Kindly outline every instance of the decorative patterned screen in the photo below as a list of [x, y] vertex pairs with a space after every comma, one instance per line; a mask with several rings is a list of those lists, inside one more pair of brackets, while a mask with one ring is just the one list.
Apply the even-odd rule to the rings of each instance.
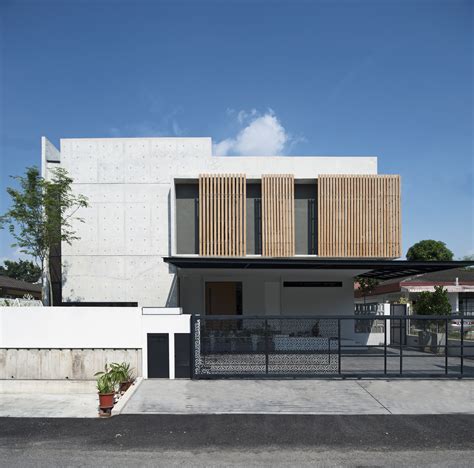
[[242, 174], [219, 174], [215, 175], [199, 175], [199, 254], [205, 256], [244, 256], [246, 252], [246, 240], [245, 236], [246, 230], [246, 177]]
[[262, 175], [262, 256], [285, 257], [295, 255], [294, 218], [294, 176], [289, 174]]
[[214, 318], [210, 316], [192, 316], [192, 324], [194, 344], [193, 363], [193, 376], [199, 378], [217, 378], [225, 376], [306, 376], [338, 374], [338, 345], [339, 329], [337, 319], [311, 317], [305, 318], [292, 318], [288, 317], [274, 318], [236, 316], [223, 318]]
[[318, 255], [325, 257], [362, 257], [395, 258], [401, 256], [400, 176], [396, 175], [321, 175], [318, 179]]

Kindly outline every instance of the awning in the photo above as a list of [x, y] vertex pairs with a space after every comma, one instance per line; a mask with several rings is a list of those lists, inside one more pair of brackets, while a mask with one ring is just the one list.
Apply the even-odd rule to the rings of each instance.
[[474, 261], [429, 261], [423, 262], [417, 261], [395, 260], [359, 259], [334, 259], [311, 257], [268, 258], [264, 257], [211, 257], [189, 256], [174, 256], [163, 258], [164, 262], [171, 264], [179, 268], [198, 269], [281, 269], [292, 270], [296, 269], [315, 270], [327, 269], [356, 270], [366, 270], [361, 276], [384, 280], [403, 277], [437, 271], [459, 268], [474, 265]]

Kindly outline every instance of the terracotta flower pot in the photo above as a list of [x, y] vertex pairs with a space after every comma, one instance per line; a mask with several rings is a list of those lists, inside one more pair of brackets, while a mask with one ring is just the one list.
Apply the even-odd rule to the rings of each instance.
[[115, 393], [111, 392], [113, 393], [101, 394], [99, 392], [99, 407], [102, 408], [112, 408], [114, 405], [114, 397]]

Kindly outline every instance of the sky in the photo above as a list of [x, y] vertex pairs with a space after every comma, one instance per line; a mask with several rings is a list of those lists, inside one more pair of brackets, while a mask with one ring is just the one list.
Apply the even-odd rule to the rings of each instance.
[[[474, 254], [473, 67], [473, 2], [460, 0], [290, 1], [125, 1], [103, 0], [26, 1], [0, 0], [0, 214], [7, 209], [9, 201], [4, 189], [12, 183], [8, 176], [22, 174], [27, 166], [40, 165], [40, 137], [45, 135], [58, 147], [60, 138], [134, 136], [212, 136], [216, 155], [252, 154], [378, 156], [379, 173], [402, 175], [403, 253], [414, 243], [423, 239], [443, 240], [457, 257]], [[6, 231], [0, 231], [0, 259], [19, 257]]]

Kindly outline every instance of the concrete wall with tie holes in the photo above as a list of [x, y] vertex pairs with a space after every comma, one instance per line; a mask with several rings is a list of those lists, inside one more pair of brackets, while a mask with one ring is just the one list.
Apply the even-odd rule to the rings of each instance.
[[291, 173], [298, 179], [318, 178], [318, 174], [377, 174], [377, 157], [287, 157], [283, 156], [261, 157], [212, 157], [212, 142], [210, 138], [107, 138], [103, 139], [61, 139], [59, 152], [44, 138], [42, 159], [45, 172], [50, 168], [60, 166], [66, 169], [74, 180], [73, 190], [88, 197], [90, 206], [77, 213], [85, 222], [72, 225], [80, 238], [70, 245], [62, 244], [63, 301], [102, 302], [137, 302], [141, 306], [173, 307], [178, 305], [178, 289], [174, 268], [164, 263], [161, 257], [175, 254], [175, 180], [196, 180], [200, 173], [245, 173], [248, 179], [260, 179], [263, 173]]

